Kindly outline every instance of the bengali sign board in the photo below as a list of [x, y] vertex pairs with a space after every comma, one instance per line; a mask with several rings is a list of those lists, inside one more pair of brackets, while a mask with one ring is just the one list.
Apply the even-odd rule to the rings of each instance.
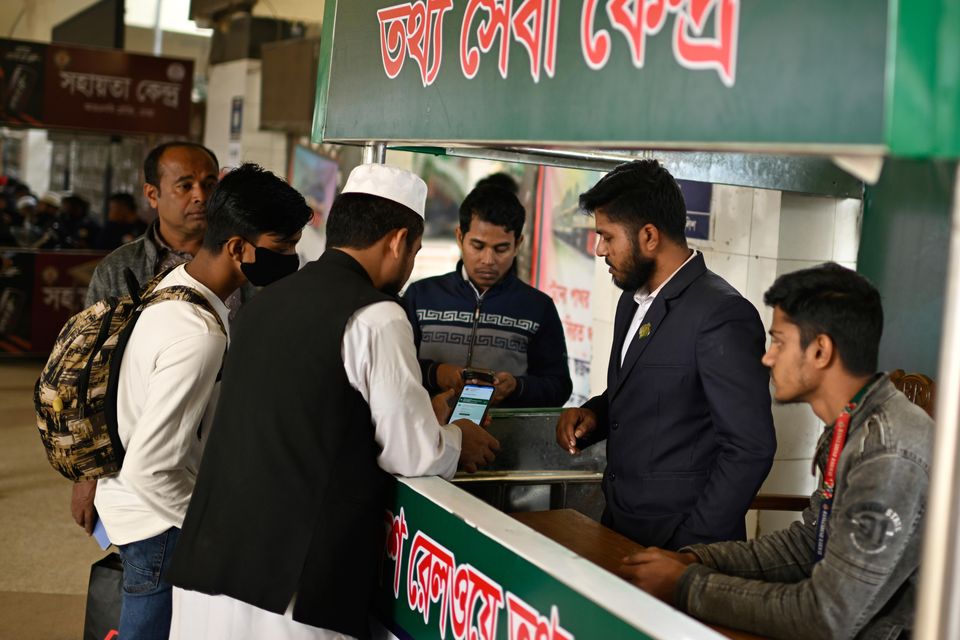
[[881, 0], [774, 2], [763, 0], [421, 0], [328, 0], [324, 26], [314, 139], [487, 143], [550, 142], [589, 145], [627, 145], [633, 142], [665, 142], [704, 146], [728, 144], [807, 147], [878, 146], [884, 143], [884, 77], [887, 34], [887, 1]]
[[47, 355], [66, 321], [84, 308], [85, 295], [93, 270], [104, 254], [100, 252], [50, 251], [3, 248], [0, 252], [0, 355]]
[[188, 135], [193, 79], [193, 61], [127, 53], [123, 51], [0, 39], [0, 122], [28, 126], [122, 133]]
[[471, 640], [572, 640], [576, 638], [631, 638], [646, 640], [650, 637], [485, 534], [473, 525], [414, 490], [404, 482], [395, 481], [396, 493], [383, 518], [387, 534], [376, 605], [377, 618], [397, 638]]

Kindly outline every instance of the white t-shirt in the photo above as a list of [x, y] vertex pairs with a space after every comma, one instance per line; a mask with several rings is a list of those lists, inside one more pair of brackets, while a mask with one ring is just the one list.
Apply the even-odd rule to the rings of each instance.
[[[119, 434], [125, 449], [125, 457], [119, 474], [99, 480], [94, 504], [113, 544], [125, 544], [150, 538], [170, 528], [181, 526], [193, 491], [203, 447], [216, 406], [219, 390], [218, 376], [228, 339], [212, 314], [197, 305], [184, 301], [165, 301], [152, 305], [143, 311], [132, 333], [121, 362], [117, 409]], [[182, 264], [163, 279], [157, 288], [179, 285], [189, 286], [204, 294], [227, 328], [229, 310], [212, 291], [189, 275]]]

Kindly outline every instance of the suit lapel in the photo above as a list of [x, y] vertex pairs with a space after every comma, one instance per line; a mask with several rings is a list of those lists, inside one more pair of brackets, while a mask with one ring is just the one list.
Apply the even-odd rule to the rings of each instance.
[[[637, 333], [625, 338], [632, 341], [629, 347], [622, 366], [618, 369], [616, 378], [611, 381], [612, 376], [608, 376], [608, 399], [612, 400], [649, 344], [654, 338], [659, 327], [668, 314], [670, 302], [681, 295], [692, 283], [707, 271], [702, 253], [699, 253], [675, 274], [656, 297], [644, 317]], [[623, 340], [619, 340], [616, 352], [617, 362], [623, 345]], [[643, 338], [638, 337], [646, 324], [650, 325]], [[629, 327], [629, 319], [627, 319], [623, 332]]]
[[620, 375], [620, 356], [629, 326], [638, 306], [633, 297], [632, 293], [624, 292], [620, 298], [615, 316], [613, 345], [608, 366], [608, 388], [614, 388]]
[[[627, 337], [631, 342], [620, 370], [616, 383], [611, 392], [610, 397], [614, 396], [654, 336], [661, 323], [667, 314], [666, 298], [659, 294], [654, 300], [641, 322], [640, 329], [634, 334]], [[645, 332], [642, 328], [649, 324], [649, 330]], [[641, 333], [645, 336], [640, 338]]]

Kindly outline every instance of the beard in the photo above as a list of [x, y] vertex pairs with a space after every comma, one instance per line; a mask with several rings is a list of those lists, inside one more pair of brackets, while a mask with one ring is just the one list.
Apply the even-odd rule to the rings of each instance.
[[405, 283], [405, 279], [398, 279], [384, 284], [380, 289], [381, 292], [394, 297], [398, 297], [401, 290], [402, 290]]
[[[656, 260], [642, 257], [639, 252], [639, 247], [636, 247], [637, 250], [632, 254], [630, 262], [624, 268], [622, 277], [613, 276], [613, 282], [619, 288], [625, 291], [635, 291], [646, 285], [656, 268]], [[608, 261], [608, 265], [612, 266]]]

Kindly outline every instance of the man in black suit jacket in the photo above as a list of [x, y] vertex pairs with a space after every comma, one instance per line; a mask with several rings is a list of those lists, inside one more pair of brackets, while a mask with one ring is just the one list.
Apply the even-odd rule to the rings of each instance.
[[642, 544], [674, 549], [693, 543], [745, 539], [744, 515], [770, 468], [776, 447], [769, 391], [769, 375], [760, 361], [765, 345], [764, 330], [756, 309], [722, 278], [707, 270], [702, 254], [687, 247], [685, 235], [686, 208], [677, 182], [654, 160], [644, 160], [619, 166], [579, 198], [582, 209], [594, 214], [598, 237], [597, 256], [604, 257], [616, 285], [624, 291], [617, 307], [607, 389], [581, 407], [564, 410], [557, 424], [557, 443], [572, 454], [603, 439], [607, 439], [607, 468], [602, 482], [606, 500], [602, 523]]

